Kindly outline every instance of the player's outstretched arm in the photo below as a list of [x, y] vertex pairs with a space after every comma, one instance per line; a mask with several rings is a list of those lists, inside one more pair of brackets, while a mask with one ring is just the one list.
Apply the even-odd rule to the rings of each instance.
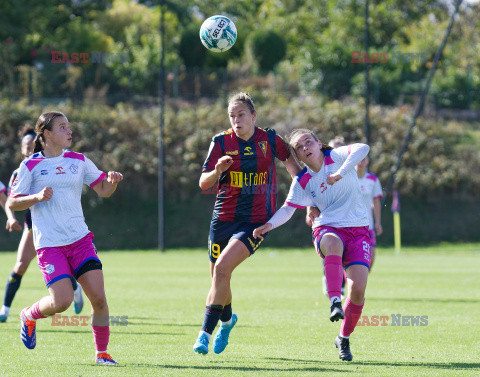
[[53, 189], [50, 187], [46, 187], [39, 192], [40, 193], [30, 195], [14, 197], [10, 196], [6, 202], [6, 206], [8, 207], [13, 211], [20, 211], [25, 210], [35, 204], [39, 202], [49, 201], [53, 195]]
[[270, 219], [267, 223], [259, 227], [254, 230], [253, 235], [256, 238], [261, 237], [259, 238], [264, 239], [260, 236], [273, 229], [282, 225], [288, 221], [292, 216], [295, 211], [295, 208], [287, 205], [283, 205]]
[[106, 179], [104, 179], [93, 187], [94, 191], [101, 197], [105, 197], [106, 198], [111, 196], [115, 191], [119, 182], [123, 181], [123, 176], [121, 173], [113, 171], [109, 171]]

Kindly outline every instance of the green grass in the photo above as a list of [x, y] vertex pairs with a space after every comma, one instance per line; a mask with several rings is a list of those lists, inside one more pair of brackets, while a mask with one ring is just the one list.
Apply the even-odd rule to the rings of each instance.
[[[128, 326], [112, 326], [109, 350], [121, 366], [114, 368], [93, 365], [93, 337], [89, 327], [54, 327], [50, 318], [38, 321], [36, 350], [27, 350], [19, 338], [18, 312], [47, 293], [38, 267], [33, 263], [22, 282], [7, 322], [0, 325], [0, 376], [282, 376], [480, 376], [479, 341], [480, 315], [480, 300], [478, 280], [480, 265], [480, 244], [458, 245], [447, 244], [434, 247], [407, 249], [398, 257], [389, 249], [379, 249], [376, 265], [370, 277], [363, 315], [428, 315], [428, 326], [390, 326], [360, 326], [352, 333], [351, 344], [354, 362], [340, 362], [333, 341], [341, 326], [328, 320], [329, 309], [328, 300], [321, 293], [321, 261], [312, 248], [299, 250], [279, 250], [262, 248], [235, 271], [232, 282], [234, 311], [240, 319], [232, 333], [229, 345], [224, 353], [216, 356], [212, 351], [206, 356], [193, 354], [192, 347], [202, 323], [205, 300], [210, 285], [207, 254], [202, 250], [174, 250], [164, 253], [149, 251], [99, 253], [103, 262], [110, 313], [114, 316], [128, 316]], [[0, 253], [0, 281], [4, 282], [16, 258], [15, 253]], [[73, 316], [73, 307], [62, 314]], [[82, 315], [89, 315], [88, 304]]]

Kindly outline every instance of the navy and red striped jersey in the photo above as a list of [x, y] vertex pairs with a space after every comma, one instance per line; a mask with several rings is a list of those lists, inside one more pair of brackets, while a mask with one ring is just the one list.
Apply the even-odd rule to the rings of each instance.
[[290, 155], [288, 146], [282, 138], [278, 136], [274, 130], [255, 127], [255, 133], [249, 141], [238, 138], [232, 128], [213, 137], [207, 158], [203, 166], [203, 172], [213, 171], [218, 160], [223, 156], [227, 155], [232, 157], [233, 163], [228, 170], [219, 176], [216, 202], [214, 208], [212, 221], [217, 220], [228, 222], [242, 221], [256, 223], [266, 222], [275, 212], [276, 208], [277, 193], [275, 157], [285, 161]]

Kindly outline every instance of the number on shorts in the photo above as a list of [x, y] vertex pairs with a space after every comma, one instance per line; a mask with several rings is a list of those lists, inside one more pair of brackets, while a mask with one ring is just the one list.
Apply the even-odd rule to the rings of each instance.
[[220, 245], [215, 243], [213, 245], [209, 239], [209, 252], [212, 258], [216, 259], [219, 257], [221, 250]]
[[369, 261], [370, 261], [371, 252], [370, 249], [370, 244], [368, 242], [364, 241], [363, 242], [364, 258]]

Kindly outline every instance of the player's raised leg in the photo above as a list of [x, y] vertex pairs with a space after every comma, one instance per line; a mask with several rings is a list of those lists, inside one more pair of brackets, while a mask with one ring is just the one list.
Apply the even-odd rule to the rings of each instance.
[[30, 349], [36, 348], [36, 322], [38, 319], [45, 318], [48, 316], [65, 311], [71, 305], [73, 298], [73, 291], [68, 275], [66, 278], [62, 278], [54, 282], [48, 287], [50, 295], [45, 297], [33, 304], [33, 305], [22, 310], [20, 314], [21, 324], [21, 338], [25, 346]]
[[341, 289], [343, 277], [343, 273], [342, 256], [344, 247], [342, 241], [338, 235], [334, 233], [328, 232], [322, 235], [319, 243], [321, 251], [325, 257], [324, 262], [328, 293], [330, 300], [331, 308], [330, 319], [332, 322], [344, 318], [344, 314], [341, 303]]
[[[222, 315], [225, 303], [231, 295], [230, 286], [231, 275], [234, 269], [243, 261], [250, 256], [250, 252], [243, 242], [237, 239], [233, 239], [222, 252], [215, 265], [212, 280], [212, 285], [207, 298], [206, 307], [203, 325], [196, 342], [194, 346], [194, 351], [198, 353], [204, 354], [208, 353], [208, 345], [212, 334]], [[230, 326], [230, 329], [223, 339], [225, 343], [225, 348], [228, 343], [228, 337], [233, 326]]]

